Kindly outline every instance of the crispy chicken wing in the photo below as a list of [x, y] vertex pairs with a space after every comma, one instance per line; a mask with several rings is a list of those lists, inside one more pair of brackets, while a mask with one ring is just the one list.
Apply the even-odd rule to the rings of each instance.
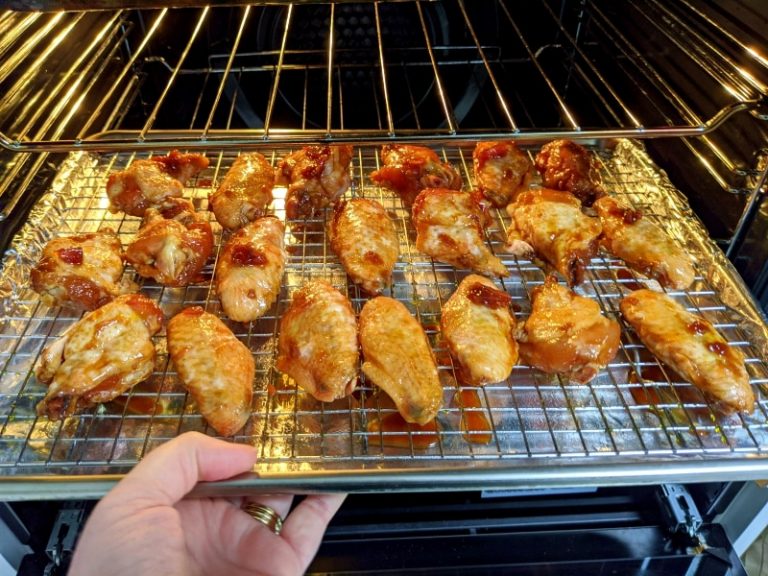
[[127, 248], [125, 257], [127, 261], [134, 265], [139, 275], [146, 278], [152, 278], [159, 283], [168, 286], [185, 286], [195, 282], [213, 249], [213, 237], [210, 225], [204, 217], [196, 212], [191, 202], [183, 199], [174, 199], [173, 204], [162, 210], [152, 208], [148, 210], [136, 239]]
[[294, 152], [280, 161], [277, 171], [277, 182], [288, 186], [285, 206], [287, 219], [302, 219], [314, 217], [324, 208], [334, 203], [349, 188], [351, 181], [349, 170], [353, 149], [348, 145], [331, 146], [327, 145], [311, 145]]
[[567, 288], [558, 284], [554, 276], [549, 276], [544, 285], [534, 288], [532, 296], [532, 312], [518, 336], [521, 359], [526, 363], [547, 373], [561, 373], [571, 380], [580, 383], [589, 382], [616, 355], [620, 342], [620, 327], [618, 323], [601, 315], [599, 305], [593, 300], [579, 296]]
[[580, 201], [570, 193], [547, 189], [535, 189], [521, 193], [515, 203], [509, 205], [507, 210], [512, 219], [509, 229], [509, 250], [518, 255], [530, 254], [531, 249], [563, 275], [571, 286], [579, 284], [583, 279], [586, 264], [597, 254], [598, 242], [602, 229], [599, 219], [589, 217], [582, 213]]
[[393, 400], [401, 416], [408, 422], [422, 425], [434, 419], [443, 403], [443, 394], [434, 357], [425, 333], [420, 325], [403, 304], [391, 298], [380, 296], [367, 302], [360, 313], [360, 340], [364, 358], [362, 369], [366, 376]]
[[448, 189], [433, 188], [423, 190], [415, 200], [412, 210], [413, 221], [417, 232], [416, 246], [419, 251], [435, 259], [460, 268], [468, 268], [486, 275], [504, 277], [510, 274], [500, 259], [495, 256], [484, 242], [483, 225], [484, 215], [479, 203], [473, 195], [463, 192]]
[[441, 162], [437, 154], [430, 148], [419, 146], [395, 144], [389, 144], [382, 147], [381, 155], [383, 163], [381, 168], [371, 173], [371, 179], [375, 183], [393, 190], [399, 195], [406, 207], [410, 207], [421, 190], [428, 188], [445, 188], [459, 190], [462, 185], [461, 177], [450, 164]]
[[550, 188], [570, 192], [588, 206], [604, 194], [597, 161], [586, 148], [570, 140], [556, 140], [544, 145], [535, 159], [535, 166], [541, 175], [544, 186]]
[[680, 289], [687, 289], [695, 279], [695, 272], [688, 256], [660, 227], [643, 217], [642, 213], [627, 206], [614, 197], [604, 196], [596, 201], [594, 205], [602, 223], [603, 233], [601, 241], [608, 251], [625, 261], [629, 266], [646, 275], [657, 280], [664, 286]]
[[478, 142], [473, 153], [473, 161], [475, 177], [477, 186], [485, 198], [497, 207], [504, 207], [516, 198], [517, 194], [527, 188], [531, 177], [532, 165], [526, 153], [520, 150], [513, 141], [491, 141], [489, 142]]
[[50, 385], [46, 396], [37, 406], [37, 413], [55, 420], [73, 414], [78, 406], [83, 407], [110, 401], [151, 375], [155, 364], [155, 349], [151, 338], [163, 325], [163, 313], [153, 301], [142, 294], [122, 295], [86, 315], [43, 351], [35, 371], [38, 382]]
[[224, 311], [230, 319], [240, 322], [250, 322], [262, 316], [274, 303], [280, 291], [286, 256], [284, 245], [285, 226], [277, 217], [267, 216], [251, 222], [231, 236], [221, 251], [215, 274], [215, 286]]
[[333, 250], [339, 257], [344, 268], [354, 283], [359, 284], [368, 294], [378, 294], [390, 284], [392, 272], [397, 261], [399, 250], [398, 236], [394, 225], [381, 204], [373, 200], [357, 198], [336, 205], [329, 229], [330, 243]]
[[43, 248], [41, 260], [30, 270], [31, 287], [41, 295], [41, 300], [47, 305], [71, 305], [89, 310], [93, 310], [117, 297], [120, 292], [119, 283], [123, 271], [122, 252], [120, 240], [112, 230], [107, 229], [103, 231], [53, 239]]
[[295, 380], [298, 385], [320, 401], [330, 402], [350, 394], [356, 386], [359, 359], [356, 318], [348, 299], [336, 289], [324, 281], [311, 281], [293, 294], [293, 301], [281, 320], [278, 345], [279, 353], [276, 363], [278, 369]]
[[751, 413], [754, 408], [755, 399], [744, 363], [745, 359], [739, 350], [729, 345], [708, 320], [689, 312], [667, 295], [644, 289], [633, 292], [621, 300], [620, 307], [623, 316], [630, 323], [641, 340], [652, 353], [705, 393], [723, 405], [726, 409]]
[[272, 202], [272, 191], [275, 181], [274, 170], [264, 156], [257, 152], [241, 154], [233, 163], [217, 190], [209, 198], [209, 207], [213, 211], [217, 221], [226, 229], [235, 230], [260, 217], [265, 215], [267, 207]]
[[190, 178], [208, 166], [208, 159], [198, 154], [183, 154], [173, 151], [169, 156], [135, 160], [127, 169], [110, 174], [107, 184], [107, 195], [110, 201], [110, 209], [114, 212], [121, 210], [132, 216], [143, 216], [149, 207], [163, 208], [168, 198], [182, 197], [184, 184]]
[[205, 420], [222, 436], [231, 436], [243, 427], [250, 416], [255, 370], [255, 363], [251, 352], [229, 329], [220, 319], [198, 307], [185, 308], [170, 320], [167, 329], [168, 350], [181, 382], [191, 394]]
[[456, 291], [444, 305], [441, 318], [441, 331], [453, 357], [459, 364], [463, 378], [468, 383], [474, 385], [501, 382], [509, 376], [518, 358], [518, 347], [513, 337], [515, 324], [509, 310], [511, 299], [507, 293], [499, 289], [488, 279], [478, 275], [471, 275], [464, 278]]

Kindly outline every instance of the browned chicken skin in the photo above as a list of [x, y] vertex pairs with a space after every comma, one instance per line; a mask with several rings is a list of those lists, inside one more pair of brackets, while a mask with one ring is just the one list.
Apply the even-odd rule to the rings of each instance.
[[111, 229], [95, 233], [89, 233], [53, 239], [43, 248], [41, 260], [29, 271], [32, 288], [41, 295], [41, 300], [47, 305], [70, 305], [88, 310], [93, 310], [107, 303], [119, 295], [120, 289], [118, 284], [123, 271], [122, 252], [120, 240]]
[[369, 294], [378, 294], [391, 283], [391, 276], [399, 254], [399, 242], [395, 227], [385, 210], [377, 201], [357, 198], [337, 204], [329, 227], [330, 243], [333, 250], [339, 257], [345, 270], [355, 284], [359, 284]]
[[183, 199], [174, 199], [173, 204], [162, 210], [152, 208], [148, 210], [136, 239], [128, 246], [125, 256], [126, 260], [134, 265], [139, 275], [146, 278], [152, 278], [159, 283], [168, 286], [185, 286], [196, 281], [213, 249], [213, 237], [210, 225], [204, 217], [196, 212], [191, 202]]
[[241, 154], [233, 163], [217, 190], [209, 198], [209, 207], [213, 211], [217, 221], [226, 229], [235, 230], [266, 214], [266, 210], [272, 199], [272, 192], [275, 182], [274, 170], [268, 161], [258, 152]]
[[593, 300], [579, 296], [564, 286], [558, 284], [556, 279], [550, 275], [545, 284], [534, 289], [532, 295], [532, 312], [518, 336], [521, 359], [526, 363], [547, 373], [559, 373], [565, 375], [569, 380], [581, 383], [589, 382], [616, 355], [620, 342], [620, 328], [618, 323], [601, 315], [599, 305]]
[[547, 189], [536, 189], [526, 191], [519, 195], [515, 203], [508, 205], [507, 210], [512, 219], [509, 230], [509, 251], [521, 256], [529, 254], [532, 249], [540, 257], [551, 265], [566, 278], [569, 285], [573, 286], [582, 282], [586, 265], [597, 253], [602, 227], [599, 219], [589, 217], [582, 213], [580, 201], [570, 193]]
[[468, 384], [477, 385], [500, 382], [509, 376], [518, 358], [518, 347], [513, 335], [515, 324], [509, 310], [511, 299], [507, 293], [499, 289], [488, 279], [478, 275], [471, 275], [464, 278], [456, 291], [444, 305], [441, 317], [441, 333], [447, 344], [453, 357], [459, 364], [462, 377]]
[[110, 401], [151, 375], [155, 364], [155, 350], [151, 337], [161, 329], [164, 321], [162, 311], [154, 302], [143, 295], [132, 294], [122, 296], [87, 314], [52, 344], [45, 348], [35, 369], [37, 380], [49, 386], [46, 396], [37, 406], [37, 413], [56, 420], [74, 413], [77, 408]]
[[491, 141], [489, 142], [478, 142], [473, 153], [473, 163], [476, 182], [479, 189], [484, 197], [497, 207], [503, 208], [516, 198], [517, 194], [527, 189], [531, 177], [532, 165], [526, 153], [520, 150], [513, 141]]
[[285, 206], [287, 219], [304, 219], [314, 217], [344, 194], [351, 184], [349, 169], [353, 151], [352, 147], [348, 145], [331, 146], [327, 145], [311, 145], [294, 152], [280, 161], [277, 170], [277, 182], [288, 186]]
[[295, 380], [298, 385], [320, 401], [330, 402], [348, 395], [355, 389], [358, 373], [358, 362], [359, 358], [356, 319], [349, 300], [336, 289], [324, 281], [312, 281], [294, 293], [291, 305], [282, 317], [278, 344], [279, 354], [275, 365], [278, 369]]
[[231, 236], [221, 251], [215, 274], [215, 287], [224, 311], [230, 319], [240, 322], [250, 322], [262, 316], [274, 303], [280, 291], [286, 256], [284, 245], [285, 226], [279, 219], [269, 216], [251, 222]]
[[173, 151], [169, 156], [135, 160], [127, 169], [110, 174], [107, 184], [107, 195], [110, 201], [110, 210], [116, 212], [121, 210], [130, 215], [143, 216], [148, 208], [163, 208], [168, 198], [183, 197], [183, 188], [187, 180], [206, 168], [209, 160], [200, 154], [183, 154]]
[[168, 350], [181, 382], [193, 397], [203, 417], [221, 436], [232, 436], [243, 427], [250, 416], [255, 370], [255, 363], [250, 350], [214, 315], [206, 312], [200, 306], [185, 309], [170, 320], [167, 329]]
[[447, 189], [434, 188], [423, 190], [415, 200], [412, 210], [412, 219], [417, 232], [416, 246], [419, 251], [437, 260], [461, 268], [467, 268], [486, 275], [504, 277], [510, 274], [500, 259], [495, 256], [484, 242], [483, 223], [484, 215], [479, 203], [473, 195], [463, 192]]
[[436, 364], [427, 338], [420, 324], [400, 302], [391, 298], [380, 296], [367, 302], [360, 313], [360, 338], [364, 359], [362, 369], [366, 376], [393, 400], [401, 416], [408, 422], [422, 425], [434, 419], [443, 403], [443, 395]]
[[663, 362], [667, 364], [706, 394], [720, 403], [729, 411], [733, 410], [750, 413], [754, 410], [755, 399], [744, 363], [744, 357], [738, 349], [731, 347], [708, 320], [689, 312], [667, 295], [643, 289], [631, 293], [620, 301], [620, 308], [623, 316], [632, 326], [645, 346]]
[[587, 207], [604, 194], [597, 161], [586, 148], [570, 140], [556, 140], [544, 145], [535, 159], [535, 166], [541, 175], [544, 187], [571, 192], [575, 196]]
[[428, 188], [443, 188], [459, 190], [462, 185], [461, 177], [450, 164], [441, 162], [437, 154], [431, 148], [411, 145], [389, 144], [383, 146], [381, 154], [383, 166], [370, 174], [374, 183], [387, 187], [399, 195], [406, 207], [410, 207], [421, 190]]
[[641, 273], [657, 280], [664, 286], [682, 290], [688, 288], [695, 279], [695, 272], [688, 256], [660, 227], [643, 217], [642, 213], [629, 207], [614, 197], [604, 196], [596, 201], [594, 206], [601, 220], [603, 231], [601, 242], [609, 252], [622, 259], [630, 266]]

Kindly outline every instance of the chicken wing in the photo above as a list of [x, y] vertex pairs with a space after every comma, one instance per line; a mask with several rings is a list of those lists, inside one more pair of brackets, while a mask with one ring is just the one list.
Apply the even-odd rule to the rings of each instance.
[[473, 163], [476, 182], [479, 189], [484, 197], [497, 207], [505, 207], [516, 198], [517, 194], [526, 189], [530, 181], [532, 169], [532, 165], [526, 153], [520, 150], [513, 141], [493, 141], [489, 142], [478, 142], [473, 153]]
[[400, 302], [391, 298], [380, 296], [367, 302], [360, 313], [360, 338], [364, 361], [362, 368], [364, 374], [393, 400], [401, 416], [408, 422], [423, 425], [435, 418], [443, 402], [443, 394], [434, 357], [425, 333], [419, 323]]
[[275, 365], [278, 369], [295, 380], [298, 385], [320, 401], [330, 402], [350, 394], [356, 386], [359, 359], [356, 318], [350, 303], [344, 295], [324, 281], [312, 281], [294, 293], [292, 303], [281, 320], [278, 344], [279, 354]]
[[288, 186], [285, 205], [287, 219], [304, 219], [314, 217], [324, 208], [332, 204], [349, 188], [351, 181], [349, 170], [353, 149], [348, 145], [331, 146], [325, 145], [313, 145], [301, 149], [280, 160], [277, 171], [277, 182]]
[[591, 205], [595, 199], [604, 195], [598, 164], [596, 160], [586, 148], [570, 140], [556, 140], [544, 145], [535, 159], [535, 166], [541, 175], [544, 187], [571, 192], [575, 196], [586, 206]]
[[167, 329], [168, 350], [181, 382], [191, 394], [205, 420], [222, 436], [231, 436], [243, 427], [250, 416], [255, 370], [255, 362], [249, 349], [215, 315], [205, 312], [201, 307], [191, 307], [183, 310], [169, 321]]
[[136, 238], [127, 248], [125, 258], [133, 265], [140, 276], [153, 279], [159, 283], [168, 286], [185, 286], [196, 281], [213, 249], [213, 237], [210, 225], [204, 217], [196, 212], [191, 202], [183, 199], [174, 199], [173, 204], [162, 210], [153, 208], [149, 209]]
[[82, 408], [112, 400], [152, 374], [155, 363], [155, 349], [151, 338], [162, 328], [164, 318], [161, 309], [149, 298], [138, 294], [122, 295], [86, 315], [43, 351], [35, 371], [38, 382], [49, 385], [47, 394], [37, 406], [37, 413], [54, 420], [73, 414], [78, 406]]
[[143, 217], [148, 207], [163, 208], [168, 198], [182, 197], [185, 181], [208, 166], [208, 159], [198, 154], [183, 154], [173, 151], [169, 156], [135, 160], [127, 169], [110, 174], [107, 184], [107, 195], [110, 201], [110, 210], [116, 212], [121, 210], [130, 215]]
[[661, 360], [705, 393], [723, 405], [726, 409], [751, 413], [754, 408], [755, 399], [744, 363], [745, 359], [739, 350], [728, 345], [726, 341], [706, 319], [686, 311], [682, 306], [666, 295], [644, 289], [633, 292], [620, 301], [621, 313], [633, 328], [645, 346]]
[[451, 354], [458, 363], [464, 380], [469, 384], [476, 385], [501, 382], [509, 376], [518, 358], [518, 347], [513, 337], [515, 324], [509, 310], [511, 299], [507, 293], [499, 289], [488, 279], [478, 275], [471, 275], [464, 278], [456, 291], [444, 305], [441, 318], [441, 332], [450, 350]]
[[518, 335], [521, 359], [526, 363], [545, 372], [564, 374], [569, 380], [581, 383], [589, 382], [616, 355], [620, 342], [620, 327], [618, 323], [601, 315], [599, 305], [593, 300], [579, 296], [567, 288], [558, 284], [554, 276], [549, 276], [544, 284], [534, 289], [532, 295], [532, 312]]
[[41, 295], [41, 300], [47, 305], [71, 305], [89, 310], [93, 310], [117, 297], [120, 293], [119, 282], [123, 271], [122, 252], [120, 240], [112, 230], [107, 229], [100, 232], [83, 234], [53, 239], [43, 248], [41, 260], [29, 271], [32, 288]]
[[384, 165], [370, 175], [373, 182], [392, 190], [398, 194], [406, 207], [410, 208], [419, 192], [426, 188], [445, 188], [459, 190], [462, 185], [461, 177], [449, 163], [441, 162], [437, 154], [430, 148], [419, 146], [395, 144], [389, 144], [382, 147], [381, 156]]
[[508, 205], [507, 210], [512, 219], [509, 229], [509, 250], [518, 255], [530, 254], [532, 250], [564, 276], [570, 286], [574, 286], [582, 282], [586, 265], [597, 253], [602, 226], [599, 219], [589, 217], [582, 213], [580, 203], [576, 197], [567, 192], [545, 189], [535, 189], [521, 193], [515, 203]]
[[230, 319], [240, 322], [250, 322], [262, 316], [274, 303], [280, 291], [286, 256], [284, 245], [285, 225], [275, 217], [269, 216], [258, 219], [242, 228], [232, 235], [221, 251], [215, 274], [215, 287], [224, 311]]
[[486, 275], [504, 277], [510, 274], [500, 259], [495, 256], [485, 244], [483, 230], [484, 215], [479, 203], [473, 195], [459, 191], [437, 188], [430, 188], [422, 191], [415, 200], [412, 210], [413, 222], [417, 232], [416, 246], [419, 251], [439, 261], [448, 263], [459, 268], [468, 268]]
[[627, 206], [614, 197], [604, 196], [596, 201], [594, 205], [601, 220], [603, 232], [601, 242], [611, 253], [625, 261], [628, 265], [641, 273], [657, 280], [664, 286], [679, 289], [687, 289], [695, 279], [695, 272], [688, 256], [660, 227], [643, 217], [642, 213]]
[[392, 272], [397, 261], [399, 250], [398, 236], [394, 225], [381, 204], [372, 200], [356, 198], [337, 205], [329, 227], [330, 243], [333, 251], [338, 255], [345, 270], [355, 284], [359, 284], [369, 294], [378, 294], [390, 284]]
[[272, 191], [275, 181], [275, 176], [273, 168], [263, 155], [257, 152], [240, 155], [231, 166], [217, 190], [209, 198], [209, 206], [219, 223], [226, 229], [235, 230], [260, 217], [265, 215], [267, 207], [272, 201]]

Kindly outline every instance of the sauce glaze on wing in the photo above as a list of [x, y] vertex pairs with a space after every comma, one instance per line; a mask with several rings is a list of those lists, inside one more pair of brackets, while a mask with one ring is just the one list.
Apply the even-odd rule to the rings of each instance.
[[222, 227], [231, 230], [235, 230], [260, 217], [265, 216], [267, 207], [272, 201], [272, 191], [275, 181], [275, 175], [274, 170], [264, 156], [257, 152], [242, 154], [236, 158], [217, 190], [209, 198], [209, 207]]
[[515, 199], [518, 194], [527, 188], [531, 178], [532, 165], [526, 153], [520, 150], [512, 140], [500, 141], [478, 142], [473, 152], [473, 166], [477, 185], [483, 196], [495, 206], [501, 208], [506, 206]]
[[535, 165], [541, 176], [544, 187], [570, 192], [580, 200], [584, 205], [589, 206], [598, 198], [604, 194], [597, 162], [589, 150], [571, 140], [556, 140], [545, 144], [535, 158]]

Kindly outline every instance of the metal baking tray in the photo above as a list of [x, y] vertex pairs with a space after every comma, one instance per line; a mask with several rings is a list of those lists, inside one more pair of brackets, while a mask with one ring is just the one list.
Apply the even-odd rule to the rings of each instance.
[[[434, 433], [411, 429], [381, 431], [380, 419], [396, 411], [361, 374], [359, 390], [347, 398], [328, 404], [317, 402], [274, 368], [279, 320], [293, 292], [310, 279], [324, 278], [348, 295], [357, 313], [367, 299], [348, 279], [328, 244], [322, 221], [299, 232], [287, 221], [288, 262], [278, 303], [262, 318], [247, 325], [224, 320], [254, 354], [257, 368], [251, 418], [231, 441], [255, 446], [260, 457], [251, 475], [197, 487], [197, 495], [263, 491], [381, 491], [605, 485], [768, 478], [768, 340], [765, 322], [734, 269], [712, 242], [681, 196], [636, 141], [590, 142], [601, 161], [604, 184], [662, 225], [696, 260], [698, 276], [690, 290], [669, 292], [676, 300], [712, 321], [729, 342], [743, 351], [758, 403], [753, 415], [724, 415], [644, 348], [628, 325], [622, 323], [622, 345], [616, 357], [589, 385], [577, 385], [519, 364], [507, 381], [479, 389], [476, 397], [459, 382], [438, 330], [441, 306], [468, 272], [438, 263], [416, 251], [410, 217], [396, 196], [370, 182], [369, 175], [379, 164], [378, 147], [358, 146], [352, 164], [353, 184], [347, 195], [380, 200], [397, 225], [401, 251], [389, 295], [403, 302], [418, 318], [430, 338], [440, 369], [445, 399]], [[213, 434], [178, 381], [167, 354], [164, 332], [156, 336], [157, 364], [153, 376], [117, 400], [54, 423], [36, 416], [34, 407], [46, 392], [31, 372], [41, 350], [81, 316], [75, 312], [43, 305], [28, 287], [28, 273], [45, 242], [53, 236], [112, 228], [126, 245], [134, 237], [141, 219], [108, 212], [104, 185], [110, 172], [126, 167], [137, 155], [127, 153], [96, 155], [78, 151], [68, 156], [50, 189], [43, 194], [5, 256], [0, 281], [0, 499], [98, 497], [154, 447], [188, 430]], [[585, 281], [576, 291], [597, 301], [606, 315], [619, 319], [618, 299], [635, 288], [658, 285], [637, 275], [605, 253], [591, 261]], [[503, 252], [508, 216], [500, 210], [487, 233], [488, 243], [513, 274], [500, 283], [510, 295], [518, 322], [530, 313], [530, 290], [544, 281], [546, 272], [540, 262], [520, 259]], [[198, 305], [221, 315], [219, 303], [208, 281], [183, 288], [167, 288], [139, 279], [128, 265], [125, 278], [139, 282], [142, 292], [157, 301], [168, 318], [185, 306]], [[212, 165], [185, 190], [200, 211], [207, 210], [207, 195], [229, 168], [236, 151], [208, 152]], [[472, 188], [471, 143], [440, 148], [441, 155], [461, 170], [465, 189]], [[274, 163], [291, 150], [262, 147], [261, 151]], [[283, 219], [283, 189], [277, 188], [272, 210]], [[222, 234], [211, 215], [218, 253]], [[213, 257], [206, 269], [207, 279], [213, 274]]]

